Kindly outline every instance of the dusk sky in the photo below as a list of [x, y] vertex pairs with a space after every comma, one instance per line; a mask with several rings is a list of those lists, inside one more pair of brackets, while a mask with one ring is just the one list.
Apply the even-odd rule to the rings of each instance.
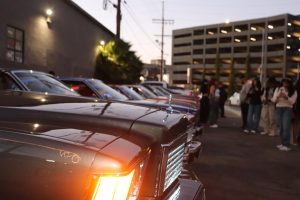
[[[165, 25], [165, 34], [171, 36], [173, 29], [185, 28], [210, 24], [223, 23], [227, 18], [231, 21], [235, 21], [265, 17], [288, 13], [295, 15], [300, 15], [300, 0], [214, 0], [165, 0], [165, 19], [174, 20], [174, 25]], [[161, 35], [161, 24], [153, 23], [153, 19], [160, 19], [162, 14], [162, 0], [127, 0], [123, 0], [122, 7], [122, 13], [123, 15], [121, 29], [121, 38], [132, 44], [132, 48], [141, 58], [143, 62], [150, 63], [150, 59], [160, 59], [160, 47], [161, 37], [154, 35]], [[110, 30], [115, 33], [116, 13], [116, 9], [109, 3], [106, 11], [103, 8], [103, 0], [72, 0], [89, 13]], [[171, 64], [171, 37], [165, 37], [165, 57], [167, 64]], [[115, 4], [118, 0], [111, 0]]]

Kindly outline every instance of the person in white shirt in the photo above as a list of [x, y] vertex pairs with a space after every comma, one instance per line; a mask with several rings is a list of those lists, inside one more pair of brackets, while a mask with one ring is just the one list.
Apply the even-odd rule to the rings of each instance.
[[287, 151], [291, 150], [289, 146], [290, 146], [291, 126], [292, 117], [293, 113], [293, 105], [295, 104], [297, 97], [297, 92], [294, 88], [293, 84], [291, 80], [287, 78], [283, 79], [280, 87], [276, 88], [272, 100], [276, 105], [276, 109], [277, 117], [279, 128], [279, 132], [281, 140], [281, 144], [276, 146], [278, 149], [282, 151]]

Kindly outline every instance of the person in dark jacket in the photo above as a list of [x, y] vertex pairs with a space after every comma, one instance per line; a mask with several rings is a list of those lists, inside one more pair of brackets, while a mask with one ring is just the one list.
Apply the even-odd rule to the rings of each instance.
[[200, 89], [200, 93], [202, 97], [201, 96], [200, 104], [199, 119], [200, 123], [205, 124], [207, 123], [209, 114], [210, 113], [209, 98], [209, 86], [207, 80], [204, 79], [201, 84]]
[[252, 80], [252, 84], [250, 89], [247, 95], [249, 99], [249, 105], [247, 119], [247, 123], [246, 128], [244, 131], [245, 133], [249, 133], [250, 132], [254, 134], [258, 132], [260, 118], [261, 114], [262, 104], [261, 97], [263, 93], [259, 79], [256, 78]]

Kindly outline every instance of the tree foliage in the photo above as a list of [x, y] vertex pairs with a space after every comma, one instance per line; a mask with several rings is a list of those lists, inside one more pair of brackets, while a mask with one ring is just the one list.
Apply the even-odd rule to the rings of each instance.
[[130, 84], [139, 82], [140, 74], [142, 70], [143, 64], [139, 57], [136, 56], [134, 51], [130, 50], [131, 46], [130, 44], [121, 40], [109, 41], [106, 45], [104, 45], [99, 47], [99, 52], [96, 61], [94, 77], [102, 80], [107, 83], [121, 84], [125, 83]]

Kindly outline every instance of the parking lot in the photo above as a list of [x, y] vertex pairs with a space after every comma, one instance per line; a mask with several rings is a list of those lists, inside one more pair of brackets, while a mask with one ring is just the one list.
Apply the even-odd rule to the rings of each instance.
[[219, 121], [219, 128], [214, 129], [205, 127], [203, 138], [204, 148], [200, 155], [198, 160], [194, 161], [193, 168], [205, 186], [207, 199], [212, 200], [292, 200], [300, 200], [300, 146], [292, 146], [292, 151], [288, 152], [282, 152], [277, 150], [276, 145], [280, 143], [278, 135], [274, 137], [259, 135], [253, 135], [243, 133], [240, 127], [242, 122], [235, 107], [230, 113], [227, 109], [227, 118], [221, 118]]

